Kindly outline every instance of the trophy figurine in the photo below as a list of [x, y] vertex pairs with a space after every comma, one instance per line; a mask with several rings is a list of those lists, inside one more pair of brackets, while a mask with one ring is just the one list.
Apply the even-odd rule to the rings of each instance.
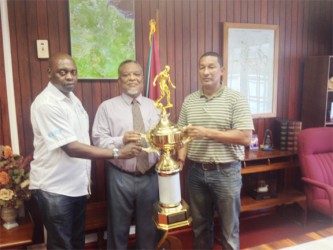
[[[179, 172], [181, 171], [182, 165], [174, 159], [172, 158], [172, 154], [183, 145], [189, 142], [191, 138], [184, 136], [184, 129], [174, 124], [168, 119], [169, 115], [165, 110], [173, 106], [170, 102], [170, 91], [168, 87], [168, 82], [173, 89], [175, 86], [171, 81], [169, 73], [170, 67], [167, 65], [164, 70], [154, 77], [153, 85], [155, 86], [156, 81], [159, 80], [159, 84], [161, 95], [155, 102], [155, 106], [161, 110], [160, 120], [156, 126], [150, 130], [143, 136], [150, 147], [142, 149], [147, 152], [157, 152], [161, 155], [155, 169], [158, 174], [159, 196], [159, 202], [154, 203], [153, 219], [158, 229], [167, 230], [177, 228], [183, 226], [190, 225], [192, 220], [190, 213], [189, 207], [185, 201], [181, 197]], [[167, 105], [164, 106], [161, 102], [166, 93], [167, 95]]]

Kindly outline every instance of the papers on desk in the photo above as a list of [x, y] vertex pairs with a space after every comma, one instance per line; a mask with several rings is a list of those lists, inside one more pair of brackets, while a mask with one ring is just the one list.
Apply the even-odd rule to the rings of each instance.
[[328, 237], [312, 241], [294, 246], [289, 247], [285, 248], [281, 248], [280, 250], [316, 250], [333, 250], [333, 236], [329, 236], [331, 237]]

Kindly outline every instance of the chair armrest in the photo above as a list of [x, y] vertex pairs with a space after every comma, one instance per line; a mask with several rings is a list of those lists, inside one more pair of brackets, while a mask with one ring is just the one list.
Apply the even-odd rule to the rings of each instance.
[[316, 187], [324, 190], [328, 196], [329, 198], [329, 202], [332, 213], [333, 211], [333, 187], [323, 183], [317, 181], [306, 177], [302, 177], [302, 180], [306, 183], [312, 185]]

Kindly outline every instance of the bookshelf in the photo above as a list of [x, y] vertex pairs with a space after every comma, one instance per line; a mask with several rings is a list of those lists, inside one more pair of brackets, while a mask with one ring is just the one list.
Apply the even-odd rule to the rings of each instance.
[[329, 56], [312, 56], [305, 59], [304, 66], [303, 88], [302, 99], [302, 116], [303, 128], [317, 127], [326, 126], [333, 126], [333, 119], [330, 119], [331, 108], [331, 104], [333, 101], [333, 89], [328, 87], [330, 86], [329, 79], [333, 77], [333, 55]]
[[[255, 210], [271, 207], [289, 204], [293, 203], [297, 203], [304, 211], [302, 219], [303, 224], [306, 225], [307, 210], [305, 194], [301, 190], [301, 188], [297, 186], [297, 182], [300, 181], [299, 170], [299, 163], [297, 157], [297, 152], [293, 151], [284, 151], [273, 149], [272, 151], [252, 150], [246, 150], [245, 158], [243, 162], [242, 174], [244, 183], [242, 191], [241, 208], [241, 212], [245, 212]], [[248, 191], [253, 187], [248, 179], [254, 179], [249, 176], [261, 175], [265, 173], [272, 173], [275, 172], [276, 182], [275, 181], [277, 197], [257, 200], [248, 195]]]

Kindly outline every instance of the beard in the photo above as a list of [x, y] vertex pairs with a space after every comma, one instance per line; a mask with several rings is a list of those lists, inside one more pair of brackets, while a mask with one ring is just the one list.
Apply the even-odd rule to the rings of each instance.
[[130, 95], [136, 95], [140, 93], [140, 90], [136, 89], [130, 89], [126, 92]]

